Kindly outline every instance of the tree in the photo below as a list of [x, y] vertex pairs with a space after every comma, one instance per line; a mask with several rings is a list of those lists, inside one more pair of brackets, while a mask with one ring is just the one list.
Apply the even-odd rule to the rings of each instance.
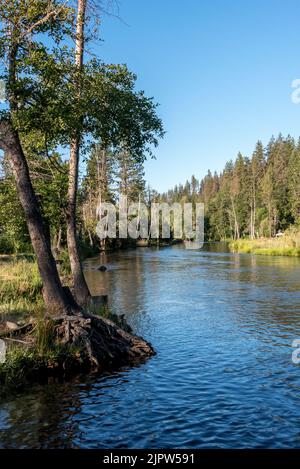
[[[24, 0], [14, 1], [8, 0], [0, 4], [1, 37], [0, 55], [6, 65], [3, 76], [6, 81], [7, 87], [8, 108], [2, 115], [0, 121], [0, 147], [10, 159], [15, 179], [19, 197], [25, 216], [28, 230], [36, 257], [43, 285], [43, 295], [48, 312], [65, 312], [69, 311], [73, 302], [69, 300], [61, 284], [54, 259], [52, 254], [49, 236], [31, 180], [27, 161], [22, 143], [20, 128], [22, 118], [29, 108], [31, 115], [38, 113], [38, 109], [32, 101], [28, 82], [33, 85], [36, 75], [27, 72], [32, 64], [31, 60], [36, 60], [36, 54], [40, 53], [46, 55], [45, 45], [33, 39], [43, 33], [47, 33], [58, 42], [65, 24], [70, 12], [65, 6], [54, 1], [34, 0], [30, 3]], [[40, 65], [47, 68], [47, 61]], [[44, 90], [39, 90], [41, 95]]]
[[300, 177], [300, 139], [299, 139], [295, 148], [292, 153], [289, 166], [288, 173], [288, 184], [289, 196], [291, 212], [293, 218], [293, 222], [299, 224], [300, 220], [300, 183], [299, 185]]
[[115, 174], [118, 186], [118, 194], [123, 195], [128, 197], [129, 201], [135, 202], [144, 197], [145, 188], [144, 171], [143, 162], [138, 160], [132, 156], [129, 152], [125, 150], [126, 151], [117, 152], [115, 156], [116, 160], [115, 170]]
[[[26, 154], [26, 158], [28, 162], [30, 177], [39, 202], [42, 215], [46, 224], [50, 230], [52, 249], [55, 254], [59, 255], [61, 248], [62, 237], [65, 236], [64, 209], [66, 202], [67, 180], [67, 174], [65, 164], [62, 163], [59, 155], [53, 152], [50, 159], [46, 156], [41, 133], [38, 132], [31, 135], [27, 135], [22, 144]], [[19, 202], [11, 164], [9, 158], [4, 156], [1, 163], [2, 172], [2, 176], [0, 180], [0, 223], [2, 234], [2, 239], [6, 238], [6, 250], [13, 252], [28, 252], [32, 250], [28, 231], [21, 204]]]
[[21, 205], [18, 199], [16, 187], [9, 159], [4, 155], [1, 162], [0, 195], [0, 252], [11, 253], [28, 252], [31, 247], [27, 226], [24, 217], [24, 213]]
[[[93, 246], [96, 235], [96, 228], [98, 217], [98, 212], [100, 207], [103, 202], [114, 202], [112, 183], [114, 176], [113, 168], [114, 166], [114, 160], [112, 152], [108, 150], [102, 150], [100, 145], [97, 144], [93, 146], [90, 157], [88, 158], [87, 165], [86, 174], [83, 180], [82, 189], [82, 211], [84, 227], [89, 239], [90, 245]], [[103, 246], [105, 240], [101, 240]]]
[[[80, 127], [75, 130], [70, 143], [69, 176], [68, 197], [66, 212], [67, 232], [67, 242], [71, 268], [77, 301], [82, 305], [88, 303], [90, 297], [90, 293], [86, 282], [84, 276], [79, 254], [76, 230], [76, 207], [78, 183], [78, 173], [80, 153], [80, 146], [82, 137], [82, 133]], [[85, 28], [87, 0], [78, 0], [77, 7], [75, 46], [75, 53], [76, 79], [75, 84], [78, 88], [78, 97], [80, 101], [82, 81], [81, 77], [83, 69], [84, 51], [85, 38], [84, 33]], [[81, 116], [79, 121], [82, 121]]]
[[199, 201], [205, 203], [205, 219], [206, 239], [223, 240], [230, 237], [235, 238], [247, 236], [251, 238], [262, 235], [275, 236], [277, 229], [286, 229], [294, 223], [299, 223], [300, 217], [300, 192], [299, 188], [300, 162], [300, 143], [295, 144], [294, 139], [289, 136], [284, 138], [280, 134], [275, 140], [273, 136], [265, 149], [259, 140], [251, 157], [244, 157], [239, 153], [235, 162], [230, 161], [226, 163], [224, 170], [219, 174], [210, 172], [199, 182], [200, 190], [198, 194], [195, 190], [197, 184], [193, 175], [191, 181], [191, 191], [188, 185], [178, 185], [161, 196], [170, 203], [174, 201], [191, 201], [195, 203]]
[[250, 236], [253, 240], [256, 235], [257, 208], [259, 200], [259, 192], [264, 172], [265, 161], [264, 160], [264, 151], [263, 146], [261, 141], [258, 141], [256, 145], [255, 150], [252, 156], [251, 163], [250, 188], [251, 186], [251, 199], [250, 206], [251, 210], [250, 223]]

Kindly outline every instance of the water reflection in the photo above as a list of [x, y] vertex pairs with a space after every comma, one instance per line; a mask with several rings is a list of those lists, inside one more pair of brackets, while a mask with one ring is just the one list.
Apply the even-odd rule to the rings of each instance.
[[[103, 376], [80, 380], [73, 383], [37, 387], [31, 392], [3, 403], [0, 407], [0, 447], [82, 447], [86, 448], [121, 447], [299, 447], [300, 416], [299, 411], [300, 369], [291, 362], [291, 344], [293, 339], [300, 336], [300, 296], [299, 291], [300, 259], [232, 254], [225, 252], [224, 246], [205, 246], [205, 251], [189, 251], [180, 246], [160, 250], [144, 248], [102, 255], [85, 263], [86, 276], [93, 294], [109, 294], [111, 310], [126, 314], [134, 329], [153, 343], [159, 354], [142, 366]], [[109, 267], [105, 273], [96, 269], [104, 264]]]
[[[72, 388], [62, 385], [57, 387], [53, 384], [42, 388], [36, 387], [33, 400], [31, 394], [27, 394], [19, 397], [10, 402], [2, 404], [0, 415], [0, 423], [1, 427], [0, 434], [1, 448], [69, 448], [73, 447], [73, 442], [79, 431], [79, 422], [71, 418], [79, 413], [81, 408], [80, 394]], [[15, 430], [14, 432], [8, 431], [12, 426]]]

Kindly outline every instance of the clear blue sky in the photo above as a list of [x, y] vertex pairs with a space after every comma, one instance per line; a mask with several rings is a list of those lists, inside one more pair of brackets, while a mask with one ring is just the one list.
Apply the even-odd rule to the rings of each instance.
[[249, 156], [258, 138], [266, 143], [272, 135], [280, 132], [298, 137], [300, 133], [300, 106], [291, 102], [291, 82], [300, 77], [300, 1], [294, 0], [120, 0], [120, 15], [124, 22], [111, 17], [105, 17], [101, 28], [101, 36], [104, 41], [97, 51], [104, 62], [125, 63], [138, 75], [138, 86], [160, 103], [159, 112], [163, 120], [167, 133], [156, 152], [157, 160], [146, 162], [146, 177], [152, 186], [162, 192], [179, 182], [183, 182], [193, 174], [201, 178], [208, 169], [220, 171], [228, 159], [235, 158], [238, 151]]

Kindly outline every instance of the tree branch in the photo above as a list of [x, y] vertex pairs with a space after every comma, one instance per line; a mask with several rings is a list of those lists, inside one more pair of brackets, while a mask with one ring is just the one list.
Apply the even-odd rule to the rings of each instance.
[[37, 28], [41, 26], [51, 19], [56, 19], [57, 17], [65, 8], [67, 6], [68, 0], [66, 0], [64, 4], [59, 7], [55, 7], [54, 9], [50, 11], [42, 18], [35, 23], [28, 29], [24, 32], [23, 37], [29, 35]]

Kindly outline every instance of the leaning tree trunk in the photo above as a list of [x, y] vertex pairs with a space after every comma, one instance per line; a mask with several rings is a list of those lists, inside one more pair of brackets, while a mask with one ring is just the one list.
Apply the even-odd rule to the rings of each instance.
[[23, 152], [19, 137], [18, 132], [14, 130], [10, 121], [3, 119], [0, 123], [0, 147], [9, 157], [11, 161], [16, 183], [19, 198], [23, 208], [33, 248], [36, 255], [39, 270], [43, 285], [43, 296], [48, 313], [66, 313], [72, 309], [70, 303], [62, 286], [59, 277], [55, 261], [52, 254], [49, 236], [40, 211], [38, 202], [31, 181], [27, 162]]
[[[76, 230], [76, 214], [79, 160], [81, 136], [79, 131], [72, 139], [70, 146], [69, 177], [68, 199], [66, 215], [67, 225], [67, 242], [71, 268], [73, 278], [75, 294], [79, 304], [84, 305], [90, 300], [90, 293], [86, 282], [84, 276], [79, 254]], [[87, 0], [78, 0], [77, 22], [76, 29], [76, 36], [75, 59], [78, 75], [78, 92], [80, 98], [80, 76], [83, 66], [84, 44], [84, 31]]]

